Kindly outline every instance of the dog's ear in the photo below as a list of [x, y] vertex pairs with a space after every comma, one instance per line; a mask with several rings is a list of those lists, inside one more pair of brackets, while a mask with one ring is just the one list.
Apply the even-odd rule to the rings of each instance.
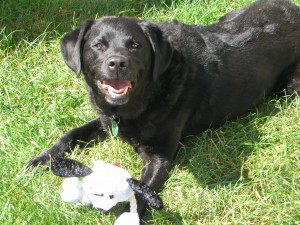
[[91, 27], [94, 22], [93, 20], [89, 20], [79, 27], [79, 28], [72, 31], [63, 36], [60, 41], [61, 52], [64, 60], [68, 67], [72, 69], [77, 75], [78, 76], [80, 75], [82, 67], [82, 56], [81, 58], [84, 36], [86, 33]]
[[173, 49], [170, 44], [168, 40], [164, 37], [162, 32], [157, 25], [154, 24], [146, 21], [144, 21], [139, 24], [142, 29], [147, 38], [148, 38], [154, 53], [154, 57], [153, 72], [154, 80], [158, 79], [159, 75], [166, 71], [166, 70], [170, 64], [173, 54]]
[[64, 158], [63, 157], [59, 158], [54, 158], [52, 162], [51, 163], [51, 170], [56, 176], [65, 177], [83, 177], [88, 175], [92, 173], [93, 171], [88, 167], [79, 162], [76, 161], [68, 158]]
[[149, 186], [142, 182], [138, 180], [131, 178], [129, 178], [125, 180], [127, 181], [129, 185], [135, 193], [136, 194], [141, 197], [146, 201], [149, 206], [155, 209], [162, 209], [163, 207], [163, 202], [162, 200]]

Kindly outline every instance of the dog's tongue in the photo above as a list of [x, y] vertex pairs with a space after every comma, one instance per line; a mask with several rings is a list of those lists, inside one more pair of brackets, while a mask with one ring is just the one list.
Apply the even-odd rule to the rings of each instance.
[[131, 82], [127, 80], [119, 79], [116, 79], [112, 80], [104, 80], [103, 83], [103, 87], [108, 89], [108, 90], [110, 93], [121, 94], [128, 91], [127, 90], [128, 88], [132, 88]]

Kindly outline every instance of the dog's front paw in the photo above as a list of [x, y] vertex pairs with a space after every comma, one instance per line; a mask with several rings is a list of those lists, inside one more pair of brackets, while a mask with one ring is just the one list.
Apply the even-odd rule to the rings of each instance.
[[43, 154], [43, 153], [33, 158], [27, 163], [26, 168], [35, 167], [40, 165], [45, 166], [49, 166], [50, 164], [50, 155], [48, 154]]

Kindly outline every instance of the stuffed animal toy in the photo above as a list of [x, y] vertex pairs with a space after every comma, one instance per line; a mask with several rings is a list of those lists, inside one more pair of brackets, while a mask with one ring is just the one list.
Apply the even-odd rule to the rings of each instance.
[[[115, 225], [124, 225], [122, 224], [138, 225], [140, 220], [138, 215], [135, 195], [142, 197], [152, 208], [157, 209], [163, 208], [163, 203], [160, 197], [148, 186], [142, 182], [134, 179], [131, 176], [127, 171], [114, 164], [110, 164], [100, 161], [96, 161], [92, 169], [74, 160], [67, 158], [56, 158], [51, 164], [51, 169], [54, 174], [65, 178], [62, 185], [63, 189], [61, 196], [63, 201], [73, 203], [85, 205], [90, 205], [101, 211], [108, 211], [118, 203], [125, 201], [129, 201], [130, 205], [130, 212], [126, 212], [120, 215], [116, 220]], [[81, 179], [78, 177], [84, 177]]]

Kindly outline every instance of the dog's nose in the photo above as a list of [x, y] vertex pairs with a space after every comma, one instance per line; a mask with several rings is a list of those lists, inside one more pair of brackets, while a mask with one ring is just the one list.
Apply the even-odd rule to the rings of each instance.
[[113, 70], [122, 69], [126, 69], [128, 64], [128, 60], [124, 57], [118, 56], [112, 56], [114, 57], [110, 57], [107, 61], [108, 68], [113, 71]]

